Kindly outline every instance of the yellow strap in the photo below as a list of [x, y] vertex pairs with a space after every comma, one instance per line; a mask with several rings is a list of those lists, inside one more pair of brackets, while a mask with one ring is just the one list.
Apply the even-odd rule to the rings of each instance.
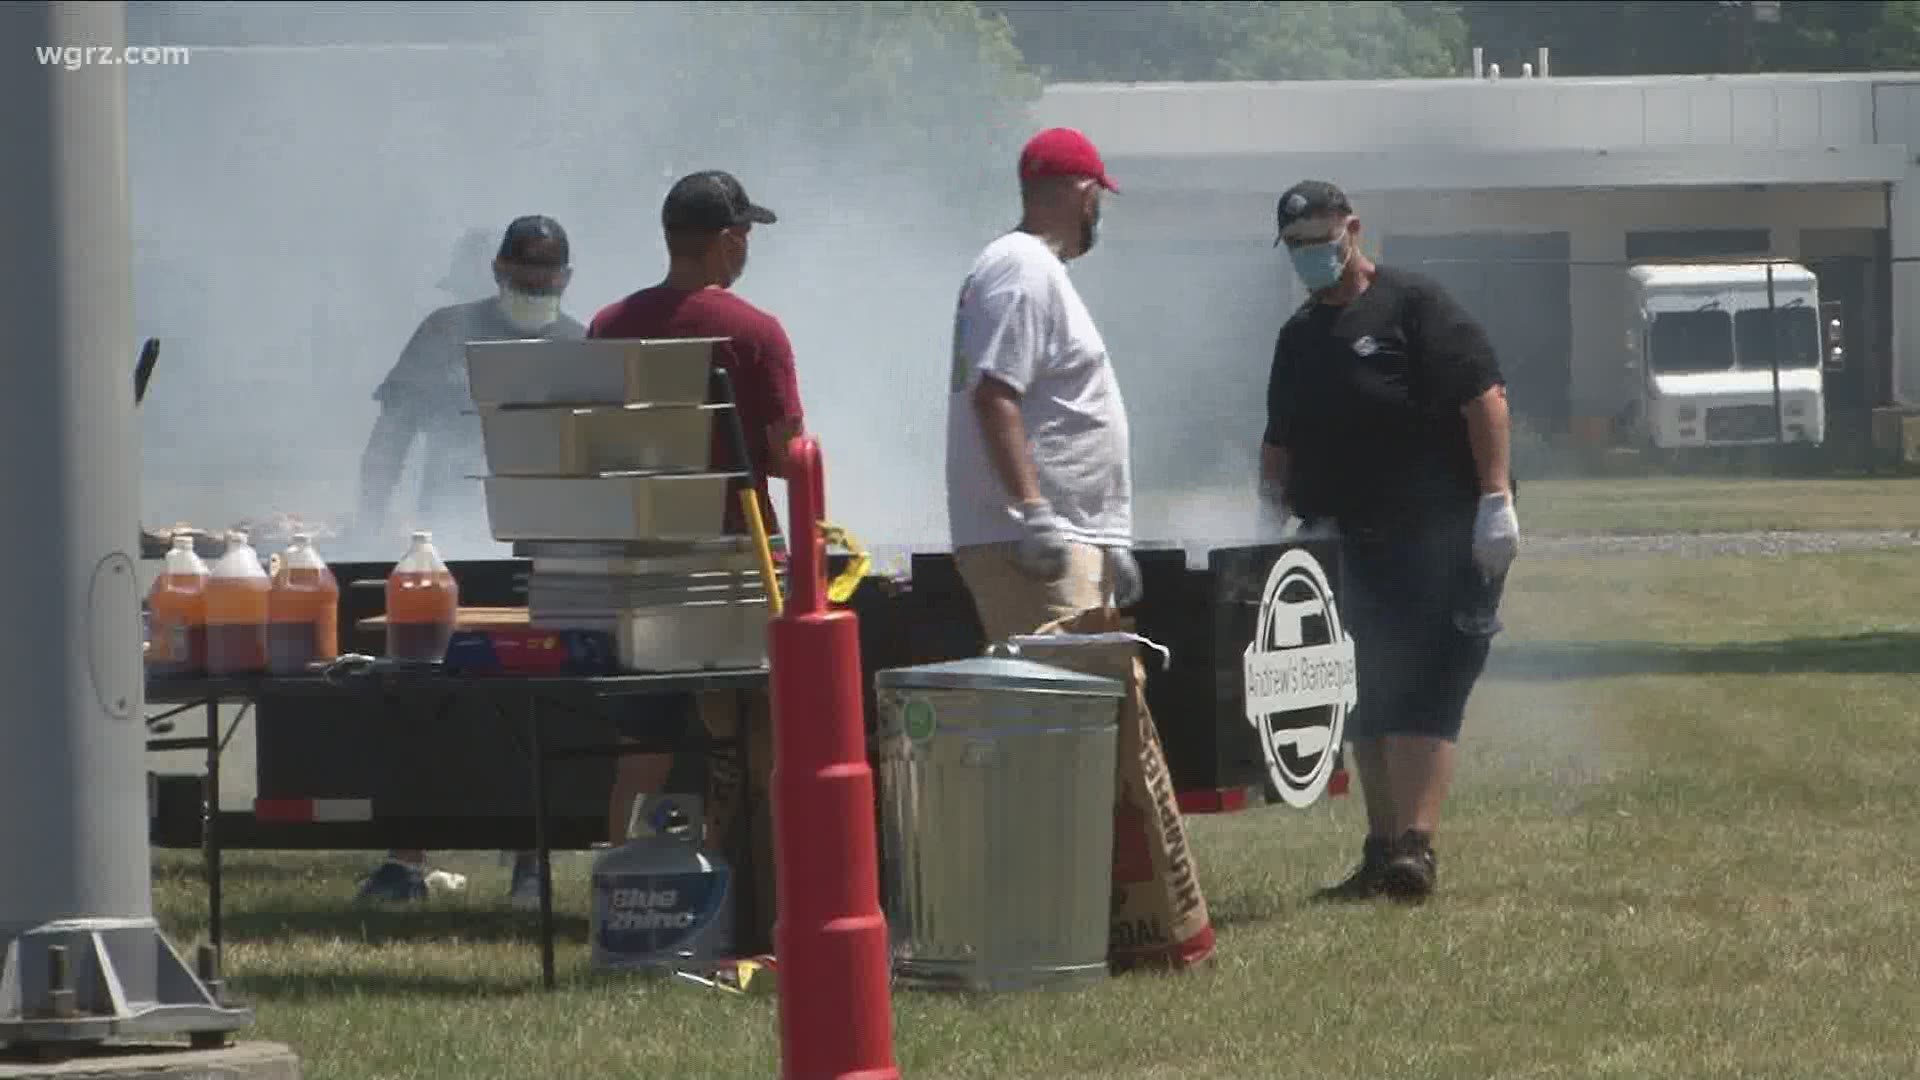
[[821, 522], [820, 527], [824, 542], [845, 549], [852, 557], [845, 569], [829, 584], [828, 597], [832, 603], [844, 603], [849, 600], [871, 568], [871, 557], [862, 544], [842, 526]]

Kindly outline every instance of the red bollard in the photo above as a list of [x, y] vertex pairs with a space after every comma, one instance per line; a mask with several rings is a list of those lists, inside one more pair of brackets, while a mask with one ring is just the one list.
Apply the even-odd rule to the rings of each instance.
[[779, 975], [782, 1078], [795, 1080], [898, 1080], [893, 1054], [888, 929], [879, 905], [874, 778], [867, 760], [857, 619], [851, 611], [828, 609], [825, 548], [817, 526], [824, 518], [824, 475], [817, 441], [803, 435], [789, 443], [789, 593], [783, 614], [770, 624], [769, 640], [774, 728], [773, 823], [777, 902], [774, 933]]

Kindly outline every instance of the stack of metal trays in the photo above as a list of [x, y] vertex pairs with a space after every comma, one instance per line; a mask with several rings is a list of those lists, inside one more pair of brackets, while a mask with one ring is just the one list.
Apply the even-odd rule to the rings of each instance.
[[750, 538], [723, 536], [728, 490], [739, 473], [715, 471], [711, 464], [717, 423], [732, 423], [731, 405], [707, 402], [716, 339], [486, 342], [467, 346], [470, 385], [480, 413], [489, 474], [484, 479], [491, 533], [533, 563], [528, 578], [529, 623], [540, 628], [609, 632], [626, 670], [662, 672], [764, 665], [768, 601]]
[[765, 664], [768, 599], [749, 540], [731, 539], [685, 543], [601, 543], [525, 542], [514, 544], [514, 555], [532, 560], [528, 581], [529, 621], [546, 628], [603, 631], [613, 636], [624, 667], [638, 671], [678, 671], [717, 667], [755, 667]]
[[730, 482], [741, 474], [712, 469], [715, 423], [732, 423], [731, 405], [707, 403], [717, 338], [650, 341], [599, 340], [472, 342], [466, 347], [470, 387], [479, 412], [489, 474], [484, 480], [490, 528], [496, 540], [700, 540], [720, 534]]

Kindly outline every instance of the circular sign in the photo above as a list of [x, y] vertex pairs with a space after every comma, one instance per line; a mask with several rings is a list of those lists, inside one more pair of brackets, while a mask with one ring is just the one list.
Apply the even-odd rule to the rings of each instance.
[[1271, 567], [1262, 596], [1253, 636], [1243, 654], [1245, 716], [1256, 732], [1272, 783], [1288, 805], [1298, 808], [1313, 804], [1325, 790], [1341, 745], [1346, 717], [1357, 701], [1354, 647], [1341, 622], [1332, 588], [1320, 563], [1303, 547], [1285, 551]]

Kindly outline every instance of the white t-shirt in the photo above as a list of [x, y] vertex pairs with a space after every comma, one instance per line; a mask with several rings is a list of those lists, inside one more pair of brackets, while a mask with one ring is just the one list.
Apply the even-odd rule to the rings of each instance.
[[1040, 238], [1017, 231], [998, 238], [979, 255], [966, 280], [956, 307], [948, 419], [947, 486], [951, 541], [954, 548], [1020, 540], [1023, 528], [1007, 510], [1018, 502], [993, 469], [972, 401], [972, 390], [988, 374], [1017, 390], [1041, 493], [1049, 501], [1069, 540], [1105, 547], [1132, 545], [1130, 439], [1124, 403], [1103, 340], [1060, 259]]

